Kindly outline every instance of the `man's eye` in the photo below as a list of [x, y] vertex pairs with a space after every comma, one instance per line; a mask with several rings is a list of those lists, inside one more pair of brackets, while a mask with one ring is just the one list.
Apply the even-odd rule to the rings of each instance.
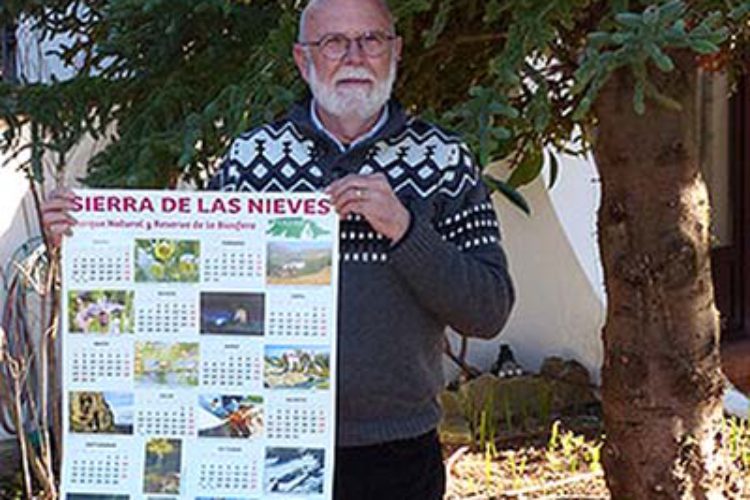
[[376, 44], [383, 43], [385, 39], [385, 35], [378, 33], [370, 33], [363, 35], [363, 40], [365, 43], [372, 44]]
[[323, 43], [323, 45], [328, 46], [333, 48], [346, 47], [348, 39], [344, 36], [336, 35], [337, 36], [332, 36], [326, 39]]

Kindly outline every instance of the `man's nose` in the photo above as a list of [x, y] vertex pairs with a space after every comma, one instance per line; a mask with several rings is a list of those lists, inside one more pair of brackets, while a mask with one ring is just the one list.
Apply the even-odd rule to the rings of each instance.
[[350, 41], [349, 45], [345, 54], [344, 55], [344, 62], [351, 64], [360, 64], [364, 61], [365, 55], [360, 40], [355, 39]]

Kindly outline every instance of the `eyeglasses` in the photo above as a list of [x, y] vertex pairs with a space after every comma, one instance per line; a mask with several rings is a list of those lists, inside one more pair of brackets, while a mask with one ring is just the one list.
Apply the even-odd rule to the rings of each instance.
[[374, 31], [370, 32], [366, 32], [352, 39], [343, 33], [333, 33], [325, 35], [317, 41], [313, 42], [299, 42], [303, 46], [314, 46], [318, 48], [323, 56], [332, 60], [340, 60], [348, 53], [352, 42], [356, 42], [360, 50], [370, 57], [377, 57], [383, 55], [388, 49], [391, 43], [397, 36], [381, 31]]

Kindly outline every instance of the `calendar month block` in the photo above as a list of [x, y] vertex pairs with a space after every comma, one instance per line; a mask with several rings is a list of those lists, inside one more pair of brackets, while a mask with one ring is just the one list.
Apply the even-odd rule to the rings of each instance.
[[163, 238], [156, 239], [135, 239], [135, 282], [140, 283], [195, 283], [199, 282], [200, 258], [200, 242], [196, 240], [187, 240]]
[[64, 479], [70, 486], [70, 492], [90, 493], [94, 492], [105, 495], [113, 494], [118, 495], [129, 489], [129, 483], [136, 473], [134, 469], [135, 465], [130, 455], [126, 437], [114, 436], [104, 440], [82, 438], [70, 441], [66, 450], [66, 463]]
[[319, 346], [266, 346], [264, 352], [264, 387], [271, 389], [277, 389], [326, 390], [330, 388], [330, 353], [328, 348]]
[[94, 238], [80, 246], [72, 245], [70, 255], [63, 264], [66, 278], [73, 287], [88, 287], [100, 284], [106, 284], [110, 286], [114, 284], [122, 285], [132, 282], [133, 276], [132, 246], [128, 244], [124, 245], [117, 241], [108, 239]]
[[133, 423], [134, 397], [133, 393], [122, 392], [71, 391], [68, 398], [68, 422], [70, 432], [75, 433], [102, 434], [120, 434], [129, 435], [133, 433]]
[[319, 494], [323, 493], [324, 483], [324, 449], [300, 448], [268, 447], [265, 453], [264, 491], [268, 493], [280, 493], [300, 495]]
[[174, 343], [160, 342], [136, 342], [135, 347], [134, 376], [136, 388], [143, 389], [186, 388], [198, 385], [199, 355], [199, 342], [178, 342]]
[[181, 437], [195, 437], [197, 432], [195, 395], [188, 393], [141, 391], [136, 395], [135, 433], [142, 436]]
[[329, 298], [324, 294], [316, 293], [312, 291], [306, 292], [295, 291], [291, 292], [276, 289], [268, 295], [267, 336], [275, 339], [276, 342], [289, 340], [302, 339], [306, 342], [328, 342], [334, 323], [331, 317], [331, 307]]
[[179, 494], [181, 490], [182, 441], [178, 439], [153, 438], [147, 441], [145, 445], [144, 479], [143, 488], [144, 493], [154, 493]]
[[110, 334], [133, 333], [134, 329], [134, 292], [123, 290], [74, 290], [68, 292], [67, 298], [68, 330], [71, 333], [96, 334]]
[[264, 412], [263, 397], [256, 395], [233, 395], [205, 394], [199, 396], [198, 423], [198, 436], [206, 438], [216, 437], [223, 438], [252, 438], [262, 436], [264, 428]]
[[215, 338], [210, 338], [202, 343], [201, 367], [200, 382], [202, 387], [212, 390], [227, 390], [230, 394], [240, 390], [255, 392], [262, 388], [263, 345], [243, 342], [225, 342]]
[[121, 390], [126, 387], [132, 387], [133, 361], [132, 343], [124, 337], [92, 338], [88, 337], [70, 336], [67, 341], [64, 350], [66, 358], [65, 370], [69, 388], [86, 389], [94, 387], [101, 390]]
[[189, 475], [192, 487], [199, 495], [207, 497], [230, 498], [251, 496], [251, 498], [259, 497], [261, 492], [261, 471], [263, 459], [263, 447], [250, 446], [245, 443], [235, 445], [229, 444], [205, 445], [206, 441], [199, 441], [199, 445], [191, 450]]
[[263, 247], [247, 241], [239, 240], [223, 240], [219, 244], [205, 247], [202, 271], [202, 282], [209, 285], [220, 285], [259, 284], [263, 282], [265, 265]]
[[303, 396], [290, 396], [281, 398], [269, 398], [267, 405], [267, 427], [266, 434], [269, 439], [296, 441], [303, 440], [319, 441], [327, 437], [330, 429], [329, 422], [329, 415], [324, 400]]
[[258, 336], [264, 335], [265, 295], [264, 293], [216, 292], [200, 292], [200, 313], [201, 335], [235, 335]]
[[332, 262], [331, 243], [323, 241], [299, 241], [281, 242], [275, 241], [269, 243], [267, 247], [267, 284], [272, 285], [302, 286], [319, 285], [331, 285]]
[[147, 336], [151, 338], [169, 335], [175, 336], [179, 335], [183, 337], [197, 333], [198, 329], [197, 292], [181, 289], [147, 289], [140, 288], [136, 297], [136, 333], [140, 336]]

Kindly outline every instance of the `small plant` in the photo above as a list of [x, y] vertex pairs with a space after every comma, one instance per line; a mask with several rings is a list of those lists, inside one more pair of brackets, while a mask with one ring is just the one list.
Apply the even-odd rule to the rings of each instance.
[[725, 420], [725, 432], [728, 436], [728, 444], [730, 457], [732, 461], [737, 463], [746, 470], [750, 470], [750, 422], [736, 417], [730, 417]]
[[584, 467], [592, 472], [602, 470], [601, 461], [601, 449], [604, 444], [600, 441], [588, 441], [584, 435], [576, 435], [573, 431], [561, 432], [561, 422], [557, 419], [552, 426], [545, 457], [554, 470], [561, 471], [566, 470], [571, 473], [579, 472]]

